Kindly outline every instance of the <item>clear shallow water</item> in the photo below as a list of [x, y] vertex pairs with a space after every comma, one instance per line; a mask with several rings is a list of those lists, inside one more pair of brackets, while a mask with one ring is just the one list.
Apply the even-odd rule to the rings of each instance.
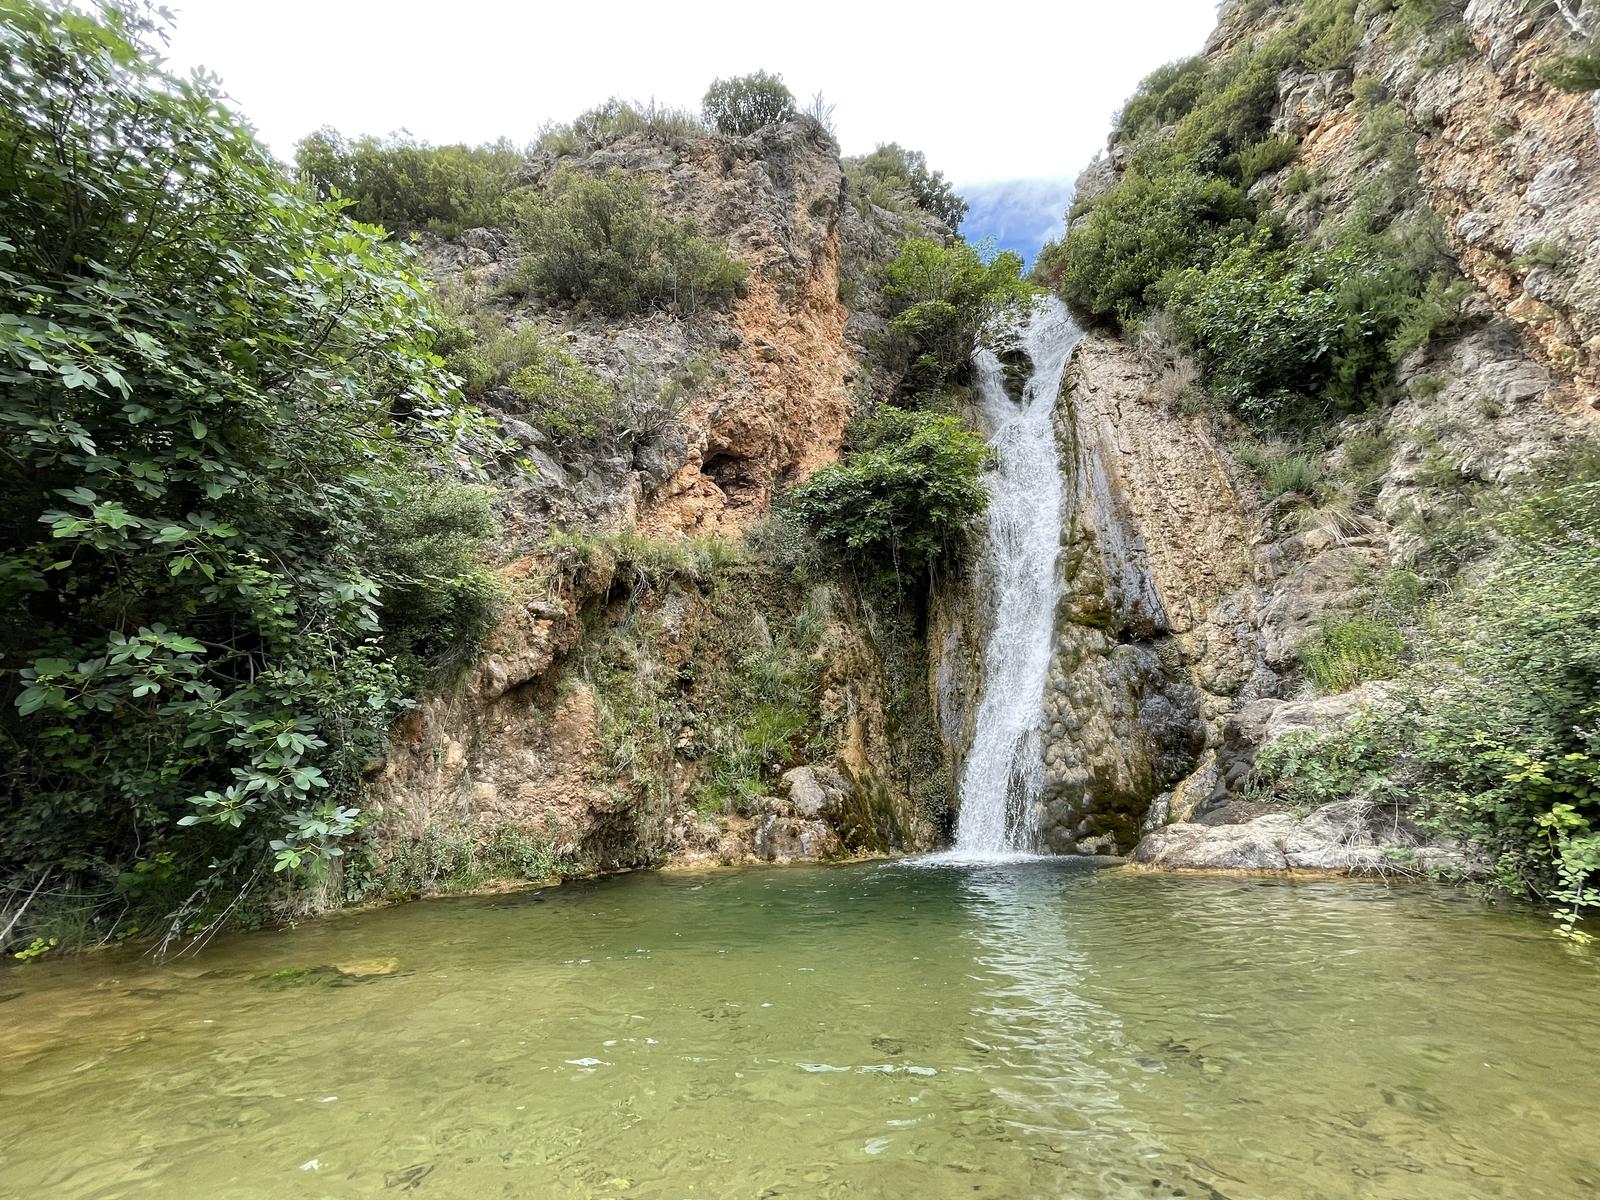
[[1452, 893], [1363, 883], [1137, 875], [1058, 860], [970, 866], [865, 865], [626, 877], [504, 897], [427, 902], [230, 940], [167, 969], [106, 955], [0, 972], [0, 1196], [11, 1197], [778, 1197], [1192, 1197], [1210, 1200], [1578, 1198], [1600, 1191], [1600, 967], [1550, 939], [1538, 918], [1490, 911]]

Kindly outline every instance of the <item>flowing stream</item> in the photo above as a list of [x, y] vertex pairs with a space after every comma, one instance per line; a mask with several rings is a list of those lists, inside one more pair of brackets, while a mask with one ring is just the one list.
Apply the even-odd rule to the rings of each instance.
[[1053, 300], [1037, 309], [1019, 334], [1032, 366], [1019, 401], [1008, 394], [1003, 366], [992, 350], [982, 349], [976, 357], [979, 402], [998, 459], [989, 479], [987, 560], [994, 611], [984, 654], [983, 683], [972, 740], [962, 773], [955, 856], [966, 859], [1013, 855], [1034, 850], [1037, 830], [1036, 803], [1043, 779], [1042, 702], [1050, 662], [1054, 612], [1061, 588], [1056, 563], [1062, 524], [1062, 483], [1052, 418], [1064, 368], [1082, 335], [1063, 306]]
[[1368, 881], [1152, 876], [1062, 856], [996, 865], [856, 864], [621, 876], [496, 897], [433, 900], [218, 940], [198, 955], [155, 968], [127, 948], [0, 969], [0, 1196], [8, 1200], [703, 1200], [781, 1196], [814, 1200], [1568, 1200], [1600, 1194], [1592, 1120], [1600, 1105], [1600, 958], [1559, 944], [1540, 917], [1489, 908], [1456, 891]]

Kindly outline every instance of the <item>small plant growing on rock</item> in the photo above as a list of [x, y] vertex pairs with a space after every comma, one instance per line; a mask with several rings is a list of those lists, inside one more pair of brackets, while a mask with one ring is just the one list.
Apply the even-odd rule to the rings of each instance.
[[1325, 692], [1334, 693], [1344, 691], [1366, 681], [1390, 678], [1397, 672], [1405, 645], [1400, 634], [1393, 626], [1363, 616], [1355, 616], [1325, 625], [1299, 648], [1299, 657], [1306, 676]]

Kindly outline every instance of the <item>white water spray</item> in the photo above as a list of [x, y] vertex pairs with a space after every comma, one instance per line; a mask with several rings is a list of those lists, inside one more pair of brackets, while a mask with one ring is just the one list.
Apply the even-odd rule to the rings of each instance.
[[979, 399], [998, 461], [989, 478], [987, 555], [995, 609], [985, 649], [982, 688], [973, 737], [961, 778], [959, 815], [954, 856], [964, 858], [1013, 855], [1034, 850], [1038, 800], [1043, 778], [1042, 704], [1050, 660], [1054, 615], [1060, 591], [1056, 562], [1061, 535], [1062, 485], [1052, 419], [1064, 367], [1083, 335], [1061, 304], [1051, 301], [1034, 312], [1020, 334], [1033, 366], [1019, 403], [1007, 394], [1002, 366], [991, 350], [981, 349], [976, 357]]

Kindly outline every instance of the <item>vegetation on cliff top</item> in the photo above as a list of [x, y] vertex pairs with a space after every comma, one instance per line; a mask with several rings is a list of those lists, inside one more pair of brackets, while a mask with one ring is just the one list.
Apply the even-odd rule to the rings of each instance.
[[174, 928], [222, 914], [240, 887], [266, 870], [321, 867], [359, 820], [354, 801], [364, 761], [381, 752], [389, 723], [416, 687], [468, 654], [494, 613], [497, 590], [478, 554], [494, 528], [483, 493], [451, 483], [454, 462], [494, 446], [491, 428], [453, 396], [432, 352], [428, 296], [408, 253], [294, 188], [209, 81], [176, 79], [155, 66], [152, 23], [131, 9], [107, 8], [98, 20], [72, 9], [27, 5], [6, 10], [0, 103], [0, 422], [5, 428], [0, 594], [11, 617], [0, 640], [6, 683], [0, 871], [8, 888], [42, 883], [36, 914], [59, 902], [114, 923], [127, 908], [176, 913]]
[[[1307, 0], [1284, 8], [1270, 37], [1242, 41], [1224, 59], [1177, 62], [1149, 76], [1117, 123], [1126, 167], [1110, 187], [1077, 203], [1068, 235], [1041, 258], [1041, 270], [1079, 310], [1133, 332], [1140, 342], [1194, 355], [1208, 397], [1268, 438], [1236, 453], [1282, 510], [1320, 497], [1325, 509], [1307, 515], [1335, 532], [1378, 527], [1361, 513], [1393, 450], [1381, 415], [1399, 395], [1394, 367], [1434, 337], [1459, 331], [1467, 293], [1420, 183], [1414, 134], [1400, 105], [1371, 77], [1354, 80], [1355, 109], [1361, 118], [1343, 204], [1325, 207], [1320, 180], [1296, 162], [1298, 143], [1271, 130], [1282, 71], [1348, 68], [1373, 20], [1394, 9], [1385, 37], [1407, 43], [1427, 30], [1441, 48], [1419, 59], [1423, 70], [1446, 60], [1460, 6]], [[1309, 806], [1355, 795], [1391, 801], [1490, 860], [1503, 889], [1556, 905], [1568, 930], [1600, 904], [1600, 673], [1592, 648], [1600, 631], [1600, 513], [1592, 463], [1581, 454], [1529, 484], [1486, 491], [1459, 515], [1421, 509], [1414, 520], [1425, 541], [1411, 562], [1375, 581], [1370, 611], [1330, 615], [1297, 651], [1308, 682], [1329, 692], [1384, 679], [1381, 701], [1341, 731], [1280, 738], [1261, 753], [1251, 786], [1258, 793]], [[1459, 484], [1453, 463], [1426, 461], [1414, 481], [1421, 489]], [[1410, 383], [1413, 397], [1425, 397], [1428, 378]]]
[[1407, 353], [1459, 320], [1462, 287], [1438, 223], [1420, 196], [1412, 137], [1397, 109], [1369, 82], [1359, 92], [1365, 116], [1361, 142], [1370, 169], [1347, 210], [1302, 237], [1253, 197], [1252, 184], [1294, 161], [1296, 142], [1271, 131], [1280, 73], [1287, 69], [1326, 70], [1349, 63], [1365, 21], [1357, 0], [1306, 0], [1264, 42], [1243, 44], [1218, 63], [1196, 58], [1162, 68], [1147, 78], [1120, 115], [1117, 135], [1129, 149], [1126, 168], [1113, 186], [1074, 205], [1068, 235], [1042, 252], [1038, 272], [1082, 313], [1131, 329], [1160, 308], [1172, 319], [1183, 346], [1197, 354], [1209, 387], [1230, 409], [1258, 426], [1307, 429], [1337, 415], [1381, 405], [1390, 394], [1394, 367]]

